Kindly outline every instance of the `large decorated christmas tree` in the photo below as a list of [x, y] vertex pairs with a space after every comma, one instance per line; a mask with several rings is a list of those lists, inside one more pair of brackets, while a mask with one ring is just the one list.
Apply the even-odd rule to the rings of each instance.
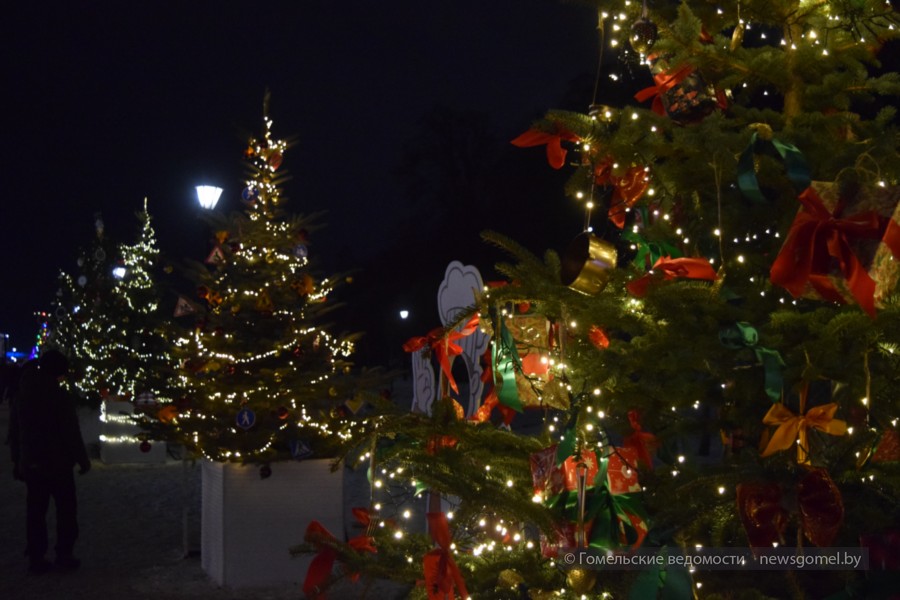
[[186, 273], [196, 286], [195, 291], [179, 298], [175, 313], [190, 331], [175, 343], [185, 390], [176, 419], [170, 421], [184, 445], [207, 460], [263, 464], [265, 474], [271, 461], [328, 454], [337, 438], [329, 425], [348, 396], [342, 383], [352, 349], [352, 336], [331, 335], [326, 316], [336, 303], [328, 297], [340, 280], [317, 276], [311, 256], [312, 235], [318, 226], [315, 217], [284, 213], [281, 187], [287, 176], [281, 166], [288, 143], [275, 138], [266, 107], [262, 135], [249, 141], [245, 154], [249, 173], [241, 197], [245, 208], [228, 216], [210, 211], [206, 216], [215, 239], [204, 262], [192, 261]]
[[[508, 251], [513, 260], [496, 266], [507, 281], [487, 288], [455, 325], [409, 342], [407, 350], [429, 354], [443, 375], [430, 415], [385, 411], [364, 423], [347, 452], [367, 464], [373, 475], [372, 505], [357, 514], [366, 527], [346, 544], [311, 528], [307, 540], [325, 561], [306, 580], [311, 595], [351, 572], [407, 583], [413, 596], [435, 598], [737, 598], [887, 598], [898, 589], [900, 358], [900, 307], [896, 293], [900, 264], [900, 157], [895, 106], [900, 78], [890, 65], [900, 16], [879, 0], [743, 0], [736, 2], [597, 2], [603, 59], [594, 98], [584, 112], [553, 111], [512, 142], [519, 147], [540, 147], [534, 158], [573, 173], [566, 192], [586, 210], [585, 226], [568, 248], [539, 258], [505, 235], [486, 233], [486, 240]], [[450, 365], [462, 339], [479, 328], [492, 336], [483, 409], [466, 416], [458, 403]], [[787, 558], [783, 568], [689, 568], [669, 556], [701, 557], [704, 548], [721, 557], [729, 551], [758, 566], [773, 552]], [[602, 569], [568, 557], [580, 551], [597, 557], [615, 553], [649, 556], [643, 567]], [[868, 558], [867, 570], [846, 562], [805, 570], [797, 557], [836, 557], [838, 547]], [[630, 71], [645, 79], [631, 102], [615, 104], [603, 96], [622, 96], [612, 77]]]

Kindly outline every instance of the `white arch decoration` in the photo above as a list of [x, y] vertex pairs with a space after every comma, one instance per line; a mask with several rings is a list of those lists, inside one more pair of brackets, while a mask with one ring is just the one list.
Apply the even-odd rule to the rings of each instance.
[[[483, 288], [483, 281], [477, 268], [471, 265], [464, 265], [458, 261], [452, 261], [446, 268], [444, 277], [437, 294], [438, 310], [442, 325], [446, 326], [453, 322], [460, 312], [474, 305]], [[467, 388], [469, 397], [460, 399], [467, 416], [471, 416], [480, 406], [483, 390], [481, 357], [487, 348], [491, 337], [477, 329], [473, 334], [456, 341], [462, 348], [462, 354], [451, 359], [451, 368], [454, 360], [459, 359], [463, 361], [468, 375]], [[414, 393], [412, 410], [429, 413], [440, 386], [435, 384], [434, 368], [431, 362], [420, 351], [412, 354], [412, 364], [414, 384]], [[438, 377], [444, 377], [439, 371]]]

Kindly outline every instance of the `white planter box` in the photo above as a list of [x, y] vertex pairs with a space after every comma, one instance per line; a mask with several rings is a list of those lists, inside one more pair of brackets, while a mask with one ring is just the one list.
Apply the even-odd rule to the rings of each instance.
[[167, 458], [166, 446], [164, 442], [152, 441], [149, 452], [141, 452], [140, 447], [140, 441], [136, 438], [141, 432], [141, 428], [129, 420], [128, 416], [133, 414], [134, 406], [129, 402], [122, 401], [104, 400], [101, 406], [100, 415], [100, 433], [99, 437], [100, 455], [102, 462], [109, 464], [129, 464], [134, 463], [153, 464], [165, 463]]
[[260, 478], [258, 466], [204, 461], [202, 465], [201, 560], [203, 570], [219, 585], [233, 587], [255, 587], [287, 583], [302, 584], [313, 554], [292, 557], [288, 551], [291, 547], [302, 543], [307, 526], [313, 520], [317, 520], [339, 539], [344, 539], [343, 469], [331, 473], [331, 461], [324, 458], [296, 462], [287, 461], [272, 463], [272, 475], [266, 479]]
[[77, 411], [80, 428], [85, 445], [89, 447], [99, 445], [99, 437], [101, 433], [101, 429], [100, 412], [98, 408], [92, 408], [84, 406], [78, 406]]

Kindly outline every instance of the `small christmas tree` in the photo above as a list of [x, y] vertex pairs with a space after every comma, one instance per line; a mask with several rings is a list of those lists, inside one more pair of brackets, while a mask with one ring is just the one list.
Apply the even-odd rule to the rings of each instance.
[[176, 313], [189, 322], [191, 331], [177, 342], [177, 353], [182, 362], [182, 377], [186, 390], [184, 407], [173, 424], [186, 446], [210, 460], [264, 463], [274, 460], [327, 454], [334, 434], [329, 424], [336, 409], [348, 398], [337, 377], [350, 368], [352, 337], [331, 335], [323, 319], [334, 304], [327, 299], [337, 280], [315, 276], [309, 254], [315, 218], [283, 213], [280, 185], [287, 179], [281, 166], [288, 143], [273, 137], [266, 101], [262, 136], [250, 140], [245, 152], [250, 173], [241, 196], [246, 210], [225, 217], [209, 212], [207, 216], [216, 239], [204, 264], [193, 261], [187, 274], [196, 284], [196, 293], [180, 297]]

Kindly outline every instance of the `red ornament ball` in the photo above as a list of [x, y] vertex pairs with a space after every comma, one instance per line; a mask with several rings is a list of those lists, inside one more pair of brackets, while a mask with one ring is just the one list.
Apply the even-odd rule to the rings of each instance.
[[142, 453], [149, 453], [152, 447], [152, 445], [147, 441], [145, 440], [140, 443], [139, 448]]

